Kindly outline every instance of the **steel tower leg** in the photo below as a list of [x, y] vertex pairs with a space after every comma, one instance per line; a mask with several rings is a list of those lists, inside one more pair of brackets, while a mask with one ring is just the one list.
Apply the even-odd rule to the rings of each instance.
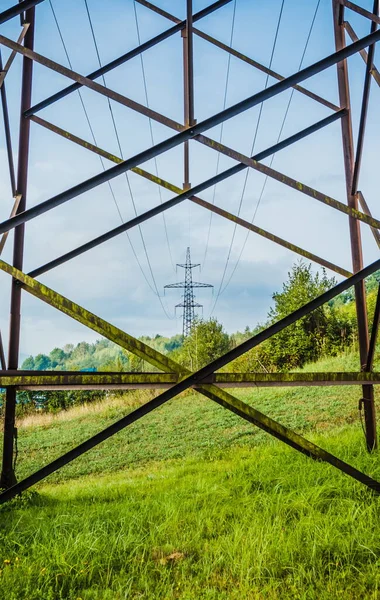
[[[23, 117], [23, 113], [30, 108], [31, 104], [33, 61], [24, 56], [23, 63], [21, 98], [21, 105], [17, 183], [17, 193], [21, 195], [18, 212], [23, 212], [26, 207], [26, 200], [29, 148], [30, 121]], [[16, 398], [16, 388], [7, 388], [6, 397], [4, 427], [3, 454], [2, 470], [0, 480], [0, 487], [8, 488], [16, 483], [16, 478], [13, 465], [13, 459], [15, 428]], [[12, 281], [10, 316], [10, 331], [8, 361], [8, 369], [18, 369], [21, 310], [21, 287], [14, 279]], [[25, 225], [21, 224], [15, 229], [13, 259], [13, 265], [19, 269], [23, 268], [24, 241]], [[35, 7], [26, 11], [26, 20], [30, 25], [24, 40], [25, 47], [33, 50], [34, 34]]]
[[[354, 158], [354, 150], [351, 115], [350, 110], [350, 98], [347, 59], [337, 64], [338, 87], [341, 107], [345, 107], [348, 111], [341, 119], [342, 138], [348, 206], [358, 210], [358, 198], [352, 192], [355, 159]], [[361, 369], [365, 369], [367, 363], [369, 344], [368, 324], [365, 285], [364, 280], [355, 285], [355, 294]], [[376, 416], [374, 398], [374, 389], [372, 385], [363, 385], [363, 391], [366, 443], [370, 452], [377, 448], [376, 425]], [[349, 224], [353, 270], [355, 274], [363, 268], [363, 261], [360, 225], [358, 221], [349, 216]], [[333, 11], [335, 42], [337, 51], [345, 47], [345, 32], [343, 22], [343, 6], [335, 0], [333, 0]]]

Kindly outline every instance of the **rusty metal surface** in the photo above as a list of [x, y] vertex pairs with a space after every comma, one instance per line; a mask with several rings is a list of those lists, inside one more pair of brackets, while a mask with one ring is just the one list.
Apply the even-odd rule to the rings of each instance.
[[6, 361], [3, 343], [1, 334], [1, 330], [0, 333], [0, 364], [2, 369], [4, 370], [8, 367], [6, 365]]
[[346, 7], [360, 15], [365, 17], [378, 24], [380, 24], [380, 17], [377, 15], [361, 7], [354, 3], [349, 0], [333, 0], [335, 1], [342, 6]]
[[[357, 194], [353, 194], [353, 182], [355, 161], [351, 113], [350, 96], [347, 59], [337, 63], [338, 92], [341, 106], [347, 109], [347, 113], [341, 120], [341, 127], [347, 198], [348, 206], [355, 210], [359, 207]], [[367, 361], [369, 343], [368, 330], [368, 321], [365, 286], [363, 280], [355, 285], [356, 313], [357, 317], [360, 363], [361, 369], [365, 369]], [[377, 447], [376, 416], [373, 386], [363, 386], [364, 410], [367, 447], [370, 452]], [[363, 266], [362, 246], [360, 225], [358, 221], [349, 216], [350, 241], [353, 269], [354, 273], [360, 271]], [[334, 31], [336, 50], [340, 51], [345, 48], [344, 17], [343, 6], [336, 0], [332, 0], [333, 10]]]
[[[22, 118], [22, 112], [30, 107], [31, 103], [32, 87], [33, 61], [27, 57], [23, 57], [21, 101], [21, 107], [17, 177], [17, 192], [19, 196], [16, 211], [23, 212], [26, 208], [26, 200], [28, 173], [30, 122]], [[4, 420], [3, 453], [3, 460], [0, 481], [0, 487], [7, 487], [16, 481], [13, 462], [13, 453], [16, 404], [16, 393], [14, 388], [8, 388], [6, 392]], [[21, 288], [13, 278], [11, 290], [10, 317], [9, 315], [10, 328], [7, 366], [11, 369], [18, 369], [21, 320]], [[23, 266], [24, 250], [25, 224], [20, 224], [15, 230], [14, 234], [13, 257], [13, 267], [22, 270]], [[25, 47], [32, 51], [34, 44], [35, 14], [34, 6], [26, 12], [26, 19], [29, 24], [24, 40]]]
[[[360, 189], [357, 193], [359, 203], [361, 206], [364, 213], [372, 217], [371, 212], [365, 199]], [[380, 248], [380, 233], [378, 229], [373, 227], [371, 227], [371, 231], [376, 242], [379, 248]]]
[[[104, 389], [136, 389], [145, 388], [154, 389], [169, 388], [180, 380], [180, 376], [176, 373], [140, 372], [97, 372], [93, 373], [81, 372], [4, 370], [0, 371], [0, 387], [17, 386], [18, 389], [48, 390], [67, 389], [99, 389], [99, 385]], [[227, 372], [215, 373], [203, 379], [205, 384], [214, 384], [221, 388], [258, 387], [293, 387], [362, 385], [368, 383], [380, 384], [380, 373], [366, 369], [366, 371], [353, 372], [261, 373], [252, 372], [244, 373]]]
[[[355, 42], [359, 39], [352, 27], [350, 23], [346, 21], [345, 20], [343, 24], [348, 34], [353, 42]], [[378, 70], [374, 64], [373, 63], [371, 70], [371, 74], [375, 80], [378, 85], [380, 86], [380, 74]], [[359, 52], [360, 55], [363, 59], [366, 64], [368, 60], [368, 55], [366, 50], [364, 49]]]
[[23, 0], [16, 4], [10, 8], [0, 13], [0, 24], [4, 23], [27, 10], [32, 8], [44, 1], [45, 0]]
[[[15, 198], [14, 203], [10, 214], [10, 218], [12, 218], [17, 213], [20, 203], [21, 199], [21, 195], [19, 194], [15, 196]], [[1, 237], [0, 240], [0, 257], [2, 253], [6, 242], [8, 238], [9, 232], [4, 232]]]
[[[366, 129], [368, 110], [370, 90], [372, 80], [371, 73], [373, 63], [375, 46], [373, 43], [369, 48], [368, 53], [363, 91], [361, 108], [358, 133], [354, 166], [352, 178], [352, 185], [351, 192], [354, 196], [357, 193], [361, 166], [364, 142], [364, 138]], [[373, 11], [376, 16], [379, 12], [379, 0], [374, 0]], [[375, 32], [377, 29], [377, 22], [371, 22], [371, 32]]]

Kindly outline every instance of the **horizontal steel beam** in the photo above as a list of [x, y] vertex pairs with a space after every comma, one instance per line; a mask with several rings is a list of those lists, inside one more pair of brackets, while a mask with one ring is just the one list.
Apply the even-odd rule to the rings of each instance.
[[[77, 196], [96, 187], [102, 183], [106, 182], [150, 159], [163, 153], [223, 122], [234, 117], [266, 100], [275, 96], [302, 81], [334, 65], [380, 39], [380, 30], [364, 37], [360, 40], [295, 73], [289, 77], [236, 104], [158, 144], [111, 168], [38, 205], [23, 212], [11, 219], [0, 224], [0, 233], [8, 230], [28, 221]], [[339, 111], [332, 116], [340, 115]]]
[[334, 0], [336, 1], [343, 6], [347, 7], [348, 8], [354, 12], [369, 19], [378, 24], [380, 24], [380, 17], [369, 11], [348, 0]]
[[[349, 36], [353, 42], [355, 42], [359, 39], [352, 27], [350, 23], [346, 20], [343, 24]], [[371, 74], [375, 80], [378, 85], [380, 86], [380, 73], [374, 64], [373, 66], [372, 64]], [[360, 51], [360, 55], [363, 59], [366, 64], [367, 64], [368, 59], [368, 55], [367, 51], [364, 49]]]
[[[178, 32], [185, 27], [187, 21], [183, 21], [154, 37], [116, 59], [104, 65], [95, 71], [87, 75], [87, 79], [94, 80], [132, 59]], [[30, 116], [81, 88], [83, 84], [80, 82], [76, 82], [37, 104], [24, 113], [24, 116]], [[219, 0], [193, 15], [193, 23], [207, 16], [233, 0]]]
[[[253, 232], [329, 269], [337, 273], [346, 277], [350, 276], [352, 273], [289, 242], [281, 238], [218, 207], [213, 204], [203, 200], [197, 196], [193, 196], [188, 199], [205, 208], [246, 228]], [[122, 163], [122, 158], [108, 152], [36, 116], [32, 116], [31, 120], [61, 136], [117, 164]], [[136, 167], [131, 171], [177, 194], [182, 193], [182, 189], [142, 169]], [[270, 169], [262, 164], [247, 158], [247, 160], [252, 162], [254, 167], [261, 171], [261, 167], [265, 169]], [[41, 274], [47, 270], [42, 267], [30, 273], [33, 277]], [[205, 136], [197, 136], [196, 140], [199, 141]], [[300, 185], [297, 181], [296, 189], [300, 190]], [[280, 174], [277, 175], [281, 175], [281, 181], [287, 176]]]
[[20, 15], [20, 14], [29, 9], [43, 2], [45, 0], [24, 0], [10, 8], [0, 13], [0, 24], [2, 24], [16, 16]]
[[[207, 41], [213, 45], [223, 50], [233, 56], [274, 78], [280, 81], [286, 78], [284, 77], [255, 60], [252, 59], [240, 52], [196, 28], [193, 28], [193, 33], [199, 37]], [[335, 111], [340, 110], [340, 107], [303, 87], [295, 84], [294, 89], [327, 107]], [[180, 19], [160, 8], [145, 0], [135, 0], [140, 4], [173, 22], [180, 23]]]
[[[17, 389], [42, 390], [75, 389], [138, 389], [142, 388], [155, 389], [169, 388], [178, 382], [180, 377], [177, 373], [135, 372], [93, 372], [31, 371], [12, 371], [2, 370], [0, 374], [0, 388], [13, 387], [17, 386]], [[346, 372], [258, 373], [215, 373], [203, 380], [206, 384], [213, 384], [223, 388], [252, 387], [293, 387], [359, 385], [368, 384], [380, 384], [380, 373], [372, 372]]]

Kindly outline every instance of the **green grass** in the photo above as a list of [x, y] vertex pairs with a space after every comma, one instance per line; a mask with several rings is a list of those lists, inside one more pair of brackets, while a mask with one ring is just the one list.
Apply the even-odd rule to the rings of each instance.
[[[133, 466], [140, 466], [149, 462], [187, 457], [205, 459], [216, 450], [226, 450], [235, 447], [252, 448], [268, 442], [268, 435], [235, 415], [199, 395], [187, 394], [171, 401], [126, 429], [52, 476], [50, 480], [56, 482], [83, 475], [116, 471]], [[328, 430], [351, 423], [359, 424], [358, 401], [361, 389], [351, 386], [344, 387], [267, 389], [234, 390], [237, 396], [285, 425], [305, 434]], [[17, 472], [19, 477], [25, 477], [131, 411], [130, 401], [124, 405], [114, 406], [106, 402], [99, 404], [96, 410], [78, 415], [75, 419], [60, 419], [47, 425], [38, 425], [38, 420], [33, 426], [19, 427], [19, 452]]]
[[[1, 556], [0, 597], [9, 600], [54, 600], [59, 598], [88, 600], [151, 599], [284, 599], [353, 600], [379, 597], [380, 501], [359, 485], [329, 466], [311, 461], [278, 443], [272, 442], [256, 448], [232, 448], [228, 451], [216, 451], [203, 461], [193, 458], [159, 462], [102, 476], [88, 476], [80, 480], [41, 486], [37, 495], [27, 496], [1, 508]], [[317, 441], [374, 476], [380, 476], [380, 463], [365, 452], [359, 430], [352, 428], [317, 437]]]
[[[67, 466], [34, 490], [0, 509], [0, 600], [117, 600], [127, 598], [208, 600], [267, 599], [376, 599], [380, 597], [380, 500], [361, 486], [328, 465], [311, 461], [276, 441], [238, 417], [198, 395], [189, 393], [173, 400]], [[367, 455], [357, 409], [360, 387], [342, 387], [236, 390], [239, 397], [374, 477], [380, 479], [379, 454]], [[18, 478], [24, 477], [130, 411], [139, 402], [135, 395], [127, 395], [124, 399], [70, 411], [50, 421], [43, 416], [19, 423]], [[315, 370], [352, 369], [354, 354], [305, 368]]]

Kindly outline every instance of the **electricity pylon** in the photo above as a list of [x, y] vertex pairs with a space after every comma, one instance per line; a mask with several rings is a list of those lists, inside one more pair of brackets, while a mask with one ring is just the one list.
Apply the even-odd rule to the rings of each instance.
[[177, 267], [185, 268], [185, 281], [167, 285], [163, 288], [184, 288], [183, 301], [182, 303], [176, 305], [176, 308], [184, 308], [183, 317], [183, 336], [185, 337], [189, 335], [195, 318], [195, 308], [199, 308], [203, 306], [195, 301], [195, 296], [193, 290], [195, 288], [212, 288], [213, 285], [204, 283], [194, 282], [192, 280], [192, 269], [201, 265], [199, 264], [191, 264], [190, 248], [188, 246], [186, 256], [186, 264], [177, 264]]

